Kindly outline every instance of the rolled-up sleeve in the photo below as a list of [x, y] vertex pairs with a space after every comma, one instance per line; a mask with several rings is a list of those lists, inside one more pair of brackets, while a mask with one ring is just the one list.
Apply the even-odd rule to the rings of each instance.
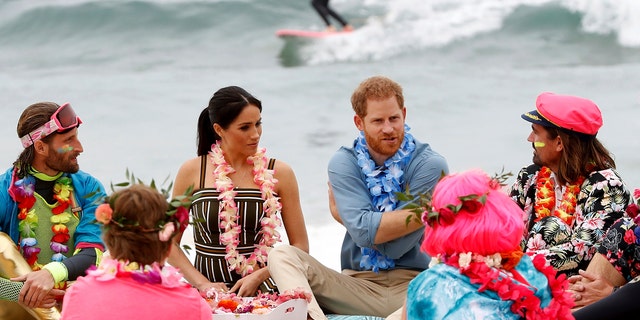
[[[416, 155], [418, 158], [411, 162], [411, 164], [405, 171], [410, 194], [417, 195], [427, 192], [432, 192], [435, 186], [442, 176], [448, 174], [449, 170], [445, 159], [438, 154], [427, 153], [423, 152]], [[422, 240], [424, 228], [422, 228], [400, 238], [388, 242], [376, 245], [376, 249], [387, 256], [394, 259], [398, 259], [411, 250]], [[397, 208], [402, 208], [407, 205], [407, 202], [400, 202]]]
[[328, 168], [329, 178], [333, 191], [334, 197], [339, 214], [347, 231], [355, 243], [360, 247], [372, 247], [382, 216], [382, 212], [376, 211], [372, 204], [372, 199], [365, 184], [365, 178], [353, 156], [348, 155], [351, 152], [342, 147], [333, 157], [330, 161]]
[[[398, 259], [416, 247], [423, 235], [422, 229], [416, 231], [394, 240], [380, 244], [373, 244], [379, 227], [383, 213], [372, 206], [372, 198], [365, 183], [365, 178], [351, 151], [342, 147], [329, 162], [329, 178], [338, 211], [343, 223], [354, 242], [360, 247], [367, 247], [374, 248], [390, 258]], [[405, 185], [409, 186], [410, 193], [415, 195], [431, 191], [442, 175], [448, 173], [448, 168], [445, 160], [442, 156], [427, 149], [426, 151], [418, 152], [405, 170]], [[402, 208], [406, 203], [400, 202], [397, 208]]]

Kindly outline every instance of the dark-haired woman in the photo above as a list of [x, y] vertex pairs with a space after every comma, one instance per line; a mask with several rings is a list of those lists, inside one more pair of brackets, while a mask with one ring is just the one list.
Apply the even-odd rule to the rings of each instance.
[[[307, 234], [300, 202], [297, 180], [291, 167], [282, 161], [266, 157], [265, 149], [258, 147], [262, 133], [261, 102], [241, 87], [232, 86], [219, 89], [210, 100], [209, 104], [200, 115], [198, 123], [198, 157], [185, 161], [177, 174], [173, 191], [174, 195], [182, 194], [190, 187], [194, 187], [194, 195], [198, 198], [192, 203], [191, 212], [194, 223], [195, 260], [193, 266], [182, 250], [173, 250], [168, 262], [180, 269], [190, 283], [204, 293], [214, 290], [235, 292], [242, 296], [251, 296], [259, 290], [263, 292], [275, 290], [275, 284], [271, 280], [266, 263], [269, 250], [281, 239], [277, 228], [283, 225], [290, 244], [308, 252], [309, 248]], [[180, 243], [181, 234], [176, 240], [176, 244]]]

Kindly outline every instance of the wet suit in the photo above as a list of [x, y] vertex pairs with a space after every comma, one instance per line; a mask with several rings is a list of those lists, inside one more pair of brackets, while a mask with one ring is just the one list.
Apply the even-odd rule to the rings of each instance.
[[340, 16], [340, 15], [328, 7], [329, 0], [311, 0], [311, 4], [321, 17], [324, 21], [327, 26], [331, 26], [331, 24], [328, 17], [330, 16], [337, 20], [343, 27], [349, 24]]

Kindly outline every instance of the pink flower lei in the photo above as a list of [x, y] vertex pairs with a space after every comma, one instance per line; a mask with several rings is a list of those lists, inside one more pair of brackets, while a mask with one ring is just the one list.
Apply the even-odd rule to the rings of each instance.
[[218, 198], [220, 200], [219, 211], [220, 221], [219, 225], [222, 230], [220, 237], [220, 243], [226, 246], [226, 253], [225, 257], [230, 269], [235, 271], [243, 277], [266, 265], [268, 254], [274, 244], [280, 241], [280, 233], [275, 229], [282, 224], [278, 215], [282, 207], [278, 197], [274, 193], [274, 188], [278, 180], [273, 177], [273, 170], [267, 169], [268, 159], [265, 155], [266, 149], [260, 148], [255, 155], [247, 158], [247, 162], [253, 165], [253, 180], [259, 187], [262, 195], [264, 216], [260, 220], [261, 227], [259, 243], [248, 258], [240, 254], [237, 250], [241, 228], [237, 223], [239, 217], [238, 210], [235, 200], [236, 193], [232, 180], [227, 176], [236, 171], [226, 162], [219, 141], [212, 148], [210, 155], [215, 168], [213, 172], [215, 179], [214, 186], [220, 194]]
[[190, 287], [190, 285], [182, 280], [182, 274], [174, 267], [167, 265], [162, 266], [156, 262], [151, 265], [146, 265], [142, 266], [135, 262], [130, 263], [126, 261], [115, 260], [111, 258], [105, 257], [98, 267], [94, 266], [90, 267], [87, 271], [87, 275], [94, 277], [99, 281], [109, 281], [118, 278], [130, 278], [142, 284], [146, 283], [151, 284], [160, 285], [167, 288], [186, 287]]
[[[541, 302], [525, 280], [513, 268], [505, 266], [505, 256], [498, 253], [491, 256], [485, 256], [469, 253], [462, 253], [449, 256], [440, 255], [432, 260], [430, 266], [439, 263], [444, 263], [460, 270], [461, 274], [469, 277], [471, 283], [479, 285], [478, 291], [492, 290], [504, 301], [512, 301], [511, 311], [524, 319], [572, 319], [571, 310], [574, 304], [572, 295], [567, 291], [568, 283], [564, 274], [559, 275], [556, 279], [556, 271], [547, 262], [543, 254], [537, 254], [532, 257], [533, 266], [547, 278], [552, 297], [551, 301], [545, 308], [541, 308]], [[515, 267], [516, 261], [510, 261], [510, 265]], [[512, 278], [517, 279], [520, 283], [515, 282]], [[510, 272], [513, 276], [508, 276]]]

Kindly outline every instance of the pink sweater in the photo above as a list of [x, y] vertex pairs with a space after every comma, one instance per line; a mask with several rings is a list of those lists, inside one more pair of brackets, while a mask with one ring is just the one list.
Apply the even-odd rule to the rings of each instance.
[[138, 320], [185, 319], [193, 320], [200, 319], [212, 320], [212, 309], [194, 288], [186, 287], [169, 288], [159, 285], [138, 282], [130, 278], [117, 278], [107, 281], [97, 281], [94, 277], [89, 275], [78, 279], [67, 291], [64, 297], [62, 316], [62, 320], [89, 319], [95, 320], [132, 319]]

